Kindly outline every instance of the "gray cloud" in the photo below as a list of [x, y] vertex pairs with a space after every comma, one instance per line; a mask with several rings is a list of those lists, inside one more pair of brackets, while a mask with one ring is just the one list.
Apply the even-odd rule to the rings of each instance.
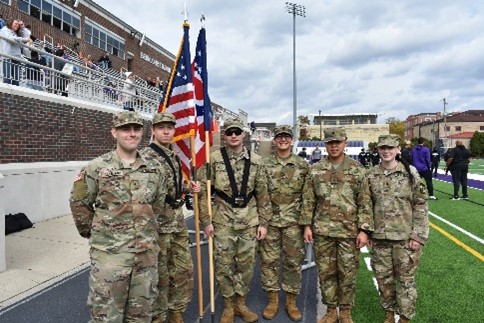
[[[470, 0], [387, 1], [379, 0], [368, 2], [353, 0], [325, 1], [304, 1], [296, 2], [306, 6], [307, 17], [296, 17], [297, 52], [298, 114], [317, 114], [320, 109], [326, 113], [343, 113], [366, 112], [382, 113], [382, 119], [393, 116], [404, 119], [408, 114], [442, 110], [442, 98], [446, 97], [449, 103], [448, 109], [484, 109], [484, 96], [482, 92], [484, 76], [484, 9], [482, 1]], [[218, 0], [187, 0], [191, 29], [191, 44], [194, 49], [199, 26], [199, 18], [202, 13], [206, 16], [208, 51], [209, 89], [212, 100], [232, 110], [242, 109], [248, 112], [251, 120], [292, 124], [292, 16], [285, 11], [284, 1], [229, 2]], [[99, 4], [173, 53], [177, 51], [182, 33], [181, 26], [183, 19], [181, 2], [172, 0], [161, 1], [97, 0]]]

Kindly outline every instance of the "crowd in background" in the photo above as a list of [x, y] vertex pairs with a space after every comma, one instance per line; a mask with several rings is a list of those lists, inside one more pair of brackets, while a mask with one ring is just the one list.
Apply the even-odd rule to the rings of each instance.
[[[90, 54], [84, 55], [78, 51], [79, 43], [74, 44], [73, 50], [59, 43], [55, 46], [44, 41], [37, 39], [32, 33], [31, 27], [19, 19], [11, 19], [5, 20], [0, 15], [0, 35], [14, 42], [1, 39], [2, 53], [14, 58], [3, 57], [2, 61], [3, 67], [3, 83], [18, 85], [41, 91], [45, 91], [64, 96], [68, 96], [70, 79], [68, 75], [76, 74], [81, 75], [90, 75], [93, 70], [104, 76], [99, 80], [104, 86], [104, 94], [115, 100], [123, 103], [125, 109], [129, 110], [133, 109], [134, 97], [140, 95], [138, 88], [144, 88], [164, 92], [164, 85], [159, 77], [155, 78], [148, 77], [144, 79], [135, 76], [131, 71], [123, 74], [116, 72], [109, 73], [112, 69], [112, 63], [108, 53], [104, 53], [99, 59], [95, 60]], [[44, 66], [52, 68], [60, 72], [55, 75], [47, 69], [43, 69], [38, 66]], [[44, 54], [38, 51], [43, 51], [55, 56]], [[116, 78], [124, 79], [121, 83]], [[58, 56], [64, 60], [54, 59]], [[71, 65], [69, 62], [77, 63]], [[25, 67], [25, 73], [22, 72]]]

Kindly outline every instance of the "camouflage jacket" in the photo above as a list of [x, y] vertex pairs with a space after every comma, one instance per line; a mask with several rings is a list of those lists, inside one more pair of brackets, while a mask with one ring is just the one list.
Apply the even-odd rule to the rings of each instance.
[[375, 229], [372, 235], [372, 239], [405, 240], [412, 239], [425, 245], [429, 233], [428, 214], [428, 194], [425, 182], [420, 177], [416, 169], [412, 166], [409, 166], [414, 177], [414, 183], [411, 184], [406, 170], [403, 164], [399, 163], [394, 170], [385, 170], [381, 165], [372, 168], [368, 171], [366, 183], [369, 188], [372, 198], [375, 225]]
[[[183, 207], [173, 208], [169, 203], [165, 203], [163, 211], [159, 216], [159, 223], [160, 221], [159, 232], [162, 233], [178, 232], [187, 227], [183, 212]], [[173, 170], [165, 159], [149, 146], [141, 150], [142, 156], [158, 160], [162, 166], [166, 179], [167, 198], [170, 197], [175, 200], [176, 194], [176, 185], [173, 176]], [[169, 149], [160, 146], [170, 159], [175, 169], [177, 178], [178, 180], [180, 165], [175, 157], [176, 157], [176, 153]], [[182, 194], [188, 193], [188, 186], [185, 184], [182, 185]], [[167, 217], [173, 218], [173, 221], [163, 223], [163, 219]]]
[[[250, 170], [246, 193], [253, 192], [254, 196], [245, 208], [234, 208], [227, 202], [217, 195], [214, 203], [212, 223], [220, 225], [229, 226], [237, 230], [244, 229], [260, 225], [267, 227], [272, 215], [270, 202], [267, 185], [267, 174], [260, 155], [250, 152]], [[211, 160], [210, 167], [212, 194], [215, 190], [219, 190], [232, 197], [232, 192], [226, 168], [220, 150], [211, 153]], [[238, 190], [240, 191], [245, 161], [249, 156], [249, 151], [245, 148], [241, 153], [235, 153], [228, 149], [227, 150], [230, 162], [233, 170]], [[208, 208], [206, 196], [207, 192], [207, 183], [205, 179], [207, 178], [206, 168], [202, 168], [199, 175], [201, 183], [201, 191], [199, 195], [199, 200], [200, 220], [202, 225], [205, 226], [211, 223], [208, 212]]]
[[74, 220], [80, 235], [90, 239], [90, 246], [99, 250], [117, 253], [122, 252], [142, 252], [146, 250], [158, 250], [158, 227], [155, 214], [159, 214], [164, 206], [166, 181], [165, 176], [156, 160], [149, 160], [138, 155], [134, 165], [124, 165], [115, 150], [101, 156], [88, 163], [75, 180], [71, 194], [70, 205]]
[[331, 162], [327, 159], [311, 166], [304, 193], [303, 210], [303, 219], [301, 222], [306, 225], [312, 225], [314, 233], [330, 237], [345, 238], [355, 238], [360, 230], [373, 231], [373, 215], [371, 207], [371, 200], [368, 187], [363, 185], [366, 171], [359, 163], [346, 156], [337, 169], [333, 169]]
[[272, 218], [270, 222], [270, 226], [285, 227], [299, 224], [301, 213], [301, 208], [303, 196], [303, 190], [309, 171], [309, 165], [305, 160], [293, 154], [287, 158], [282, 158], [275, 156], [265, 157], [264, 162], [268, 175], [268, 186], [272, 207]]

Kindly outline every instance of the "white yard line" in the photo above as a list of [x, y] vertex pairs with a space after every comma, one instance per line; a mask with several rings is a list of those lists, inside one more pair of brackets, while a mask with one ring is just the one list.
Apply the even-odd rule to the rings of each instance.
[[369, 257], [365, 257], [364, 259], [366, 266], [369, 271], [372, 271], [371, 264], [371, 258]]
[[471, 238], [482, 244], [484, 244], [484, 239], [482, 239], [467, 231], [454, 224], [447, 220], [429, 211], [429, 214], [432, 216], [445, 223], [457, 230], [461, 232]]

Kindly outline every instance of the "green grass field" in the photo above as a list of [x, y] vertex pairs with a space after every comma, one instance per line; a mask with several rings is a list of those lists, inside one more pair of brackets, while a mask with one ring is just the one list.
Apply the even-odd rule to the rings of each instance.
[[[443, 230], [476, 252], [477, 256], [473, 254], [432, 227], [430, 229], [430, 234], [428, 242], [423, 249], [424, 253], [416, 276], [418, 293], [417, 314], [412, 322], [427, 322], [431, 323], [444, 322], [484, 322], [484, 246], [482, 242], [484, 235], [484, 207], [465, 201], [453, 201], [449, 200], [452, 189], [452, 184], [438, 181], [434, 181], [435, 194], [440, 200], [429, 202], [429, 211], [439, 216], [481, 239], [479, 242], [433, 216], [429, 216], [430, 222]], [[371, 255], [362, 253], [359, 273], [358, 277], [357, 298], [353, 316], [355, 322], [384, 322], [384, 313], [379, 304], [379, 298], [377, 290], [373, 282], [373, 273], [367, 269], [364, 258]], [[484, 203], [484, 191], [469, 189], [469, 195], [472, 200], [480, 203]]]

